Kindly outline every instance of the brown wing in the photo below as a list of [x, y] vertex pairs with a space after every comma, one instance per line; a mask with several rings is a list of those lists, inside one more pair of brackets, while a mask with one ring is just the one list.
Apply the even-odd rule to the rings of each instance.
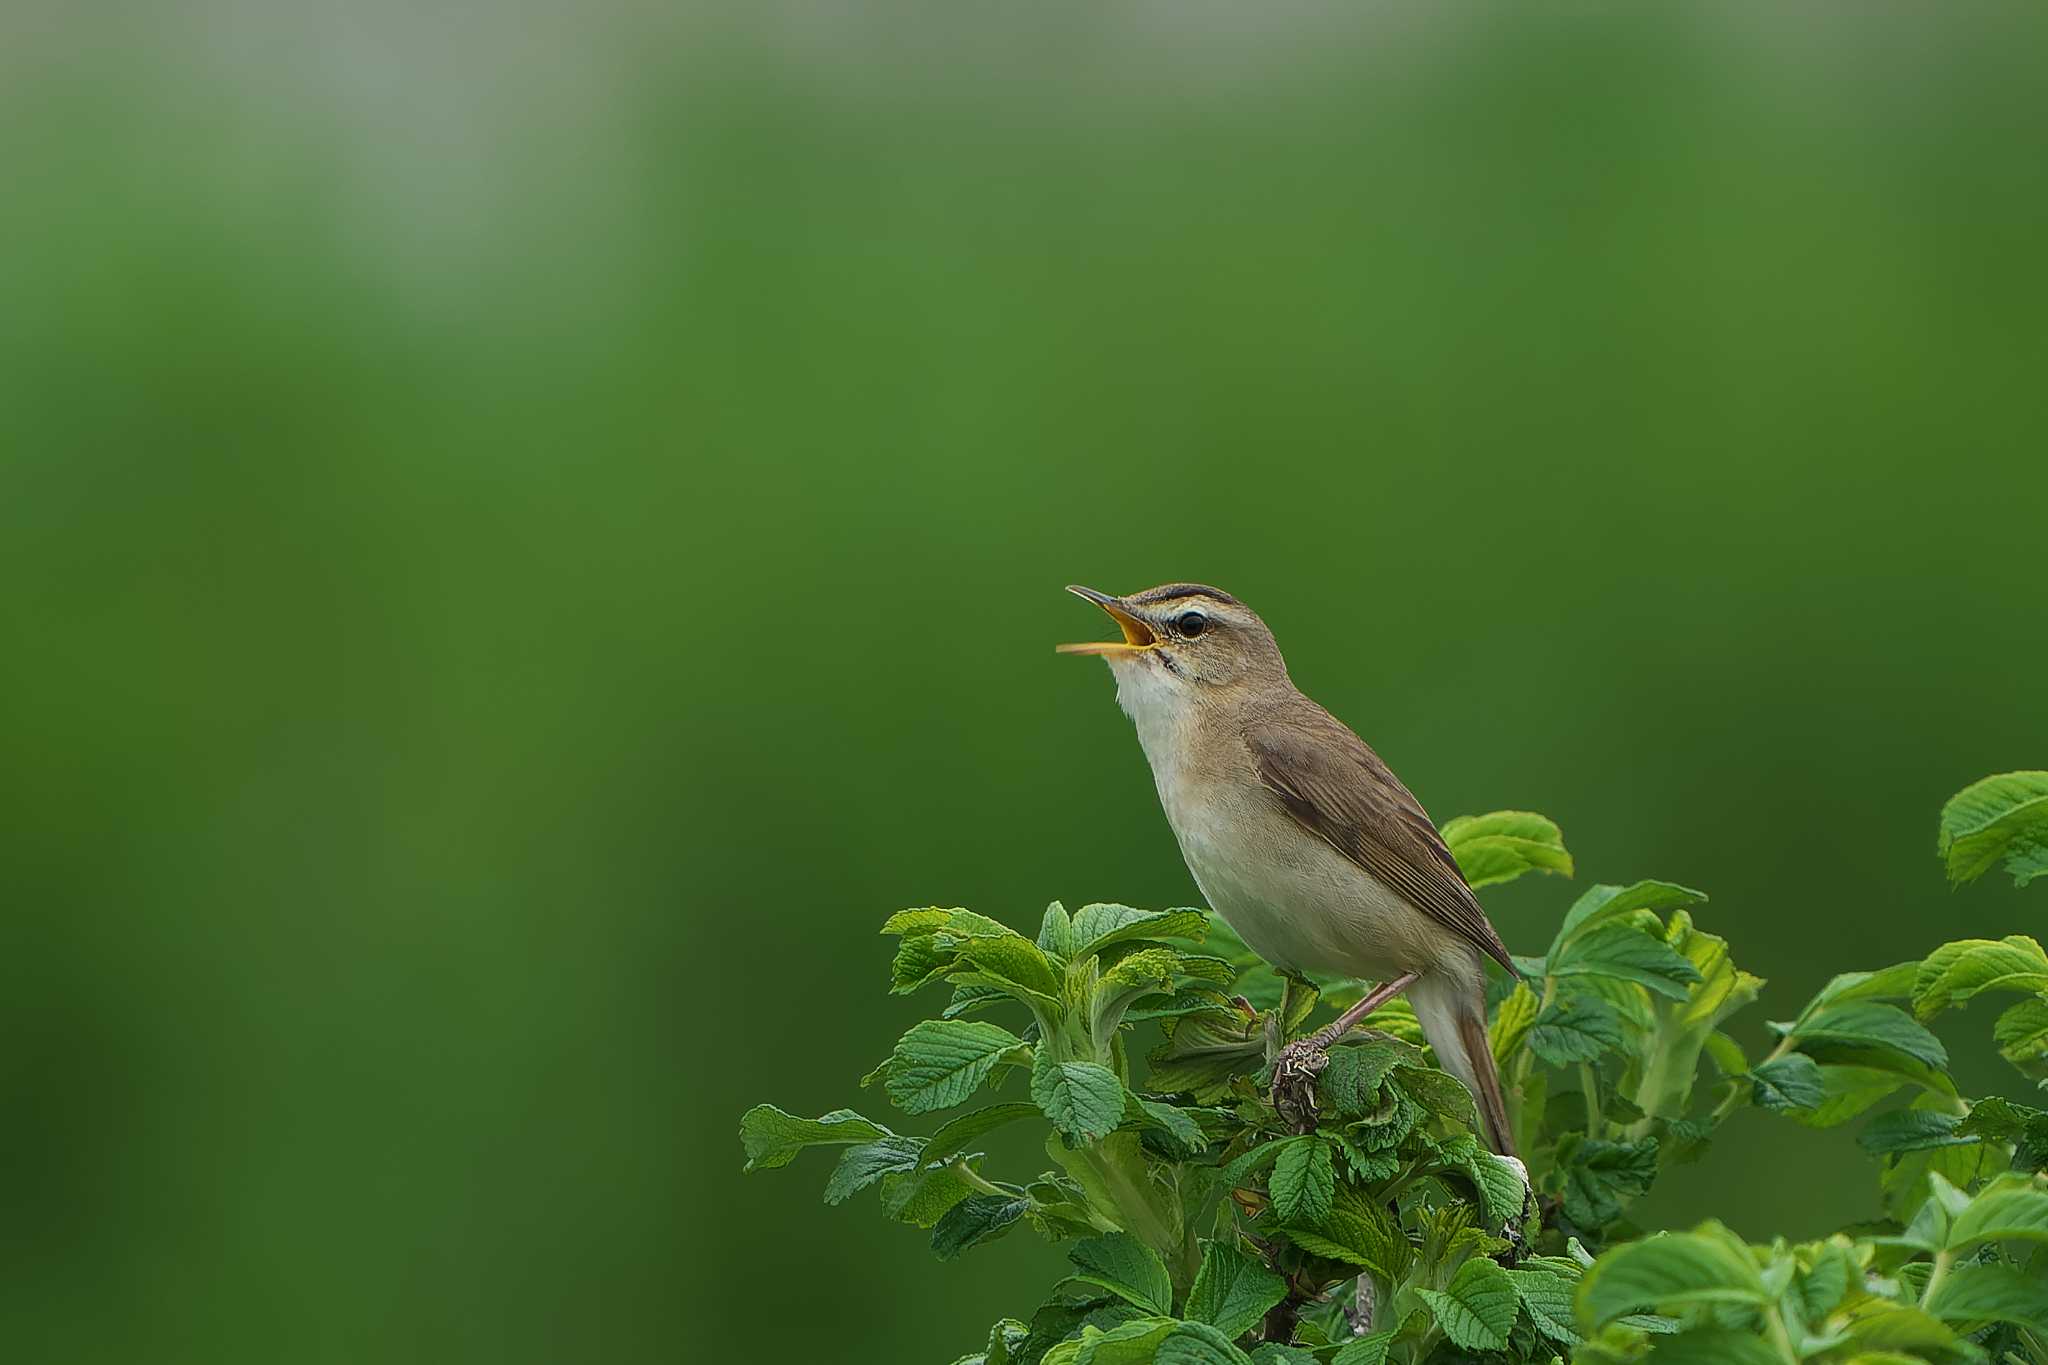
[[1418, 801], [1364, 741], [1320, 707], [1305, 700], [1283, 716], [1252, 724], [1245, 733], [1259, 779], [1298, 821], [1389, 888], [1515, 973], [1510, 956], [1465, 882], [1453, 858]]

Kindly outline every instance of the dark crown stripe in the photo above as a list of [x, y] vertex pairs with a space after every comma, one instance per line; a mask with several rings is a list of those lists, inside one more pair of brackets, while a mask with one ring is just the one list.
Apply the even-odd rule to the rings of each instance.
[[1187, 583], [1176, 583], [1161, 586], [1136, 595], [1129, 600], [1140, 603], [1155, 604], [1191, 597], [1206, 597], [1227, 605], [1242, 605], [1239, 599], [1223, 591], [1206, 585]]

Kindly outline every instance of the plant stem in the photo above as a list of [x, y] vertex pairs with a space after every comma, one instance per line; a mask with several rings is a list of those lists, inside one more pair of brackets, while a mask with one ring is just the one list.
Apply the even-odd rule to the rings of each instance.
[[1015, 1191], [1001, 1187], [983, 1177], [969, 1167], [962, 1158], [956, 1158], [948, 1164], [948, 1169], [965, 1183], [982, 1193], [1012, 1198], [1017, 1197]]
[[1800, 1358], [1794, 1349], [1782, 1316], [1775, 1306], [1767, 1310], [1765, 1316], [1772, 1340], [1787, 1365], [1796, 1365]]
[[1599, 1096], [1597, 1075], [1590, 1063], [1581, 1063], [1579, 1067], [1581, 1085], [1587, 1111], [1588, 1137], [1600, 1137], [1603, 1124]]
[[1929, 1279], [1920, 1300], [1920, 1306], [1924, 1309], [1949, 1271], [1953, 1258], [1953, 1251], [1944, 1250], [1937, 1253]]

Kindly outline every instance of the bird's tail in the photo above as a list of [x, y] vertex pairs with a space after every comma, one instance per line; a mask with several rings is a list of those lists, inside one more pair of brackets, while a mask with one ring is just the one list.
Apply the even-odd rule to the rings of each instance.
[[1443, 1069], [1459, 1079], [1473, 1095], [1494, 1151], [1504, 1156], [1516, 1157], [1512, 1130], [1488, 1036], [1482, 979], [1475, 959], [1475, 979], [1448, 972], [1427, 972], [1406, 991], [1424, 1034]]

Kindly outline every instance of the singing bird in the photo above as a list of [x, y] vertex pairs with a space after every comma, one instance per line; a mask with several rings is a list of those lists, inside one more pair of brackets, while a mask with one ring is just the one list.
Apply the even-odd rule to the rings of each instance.
[[1361, 738], [1294, 686], [1272, 632], [1252, 609], [1227, 592], [1200, 584], [1172, 583], [1121, 598], [1076, 585], [1067, 589], [1107, 611], [1121, 629], [1122, 640], [1061, 645], [1060, 652], [1102, 656], [1114, 675], [1119, 703], [1134, 723], [1167, 818], [1191, 873], [1211, 907], [1266, 961], [1290, 977], [1313, 971], [1382, 983], [1329, 1026], [1281, 1051], [1275, 1076], [1320, 1071], [1326, 1049], [1375, 1007], [1404, 990], [1439, 1063], [1472, 1091], [1495, 1151], [1514, 1156], [1512, 1135], [1488, 1038], [1484, 994], [1486, 957], [1515, 972], [1513, 963], [1420, 802]]

